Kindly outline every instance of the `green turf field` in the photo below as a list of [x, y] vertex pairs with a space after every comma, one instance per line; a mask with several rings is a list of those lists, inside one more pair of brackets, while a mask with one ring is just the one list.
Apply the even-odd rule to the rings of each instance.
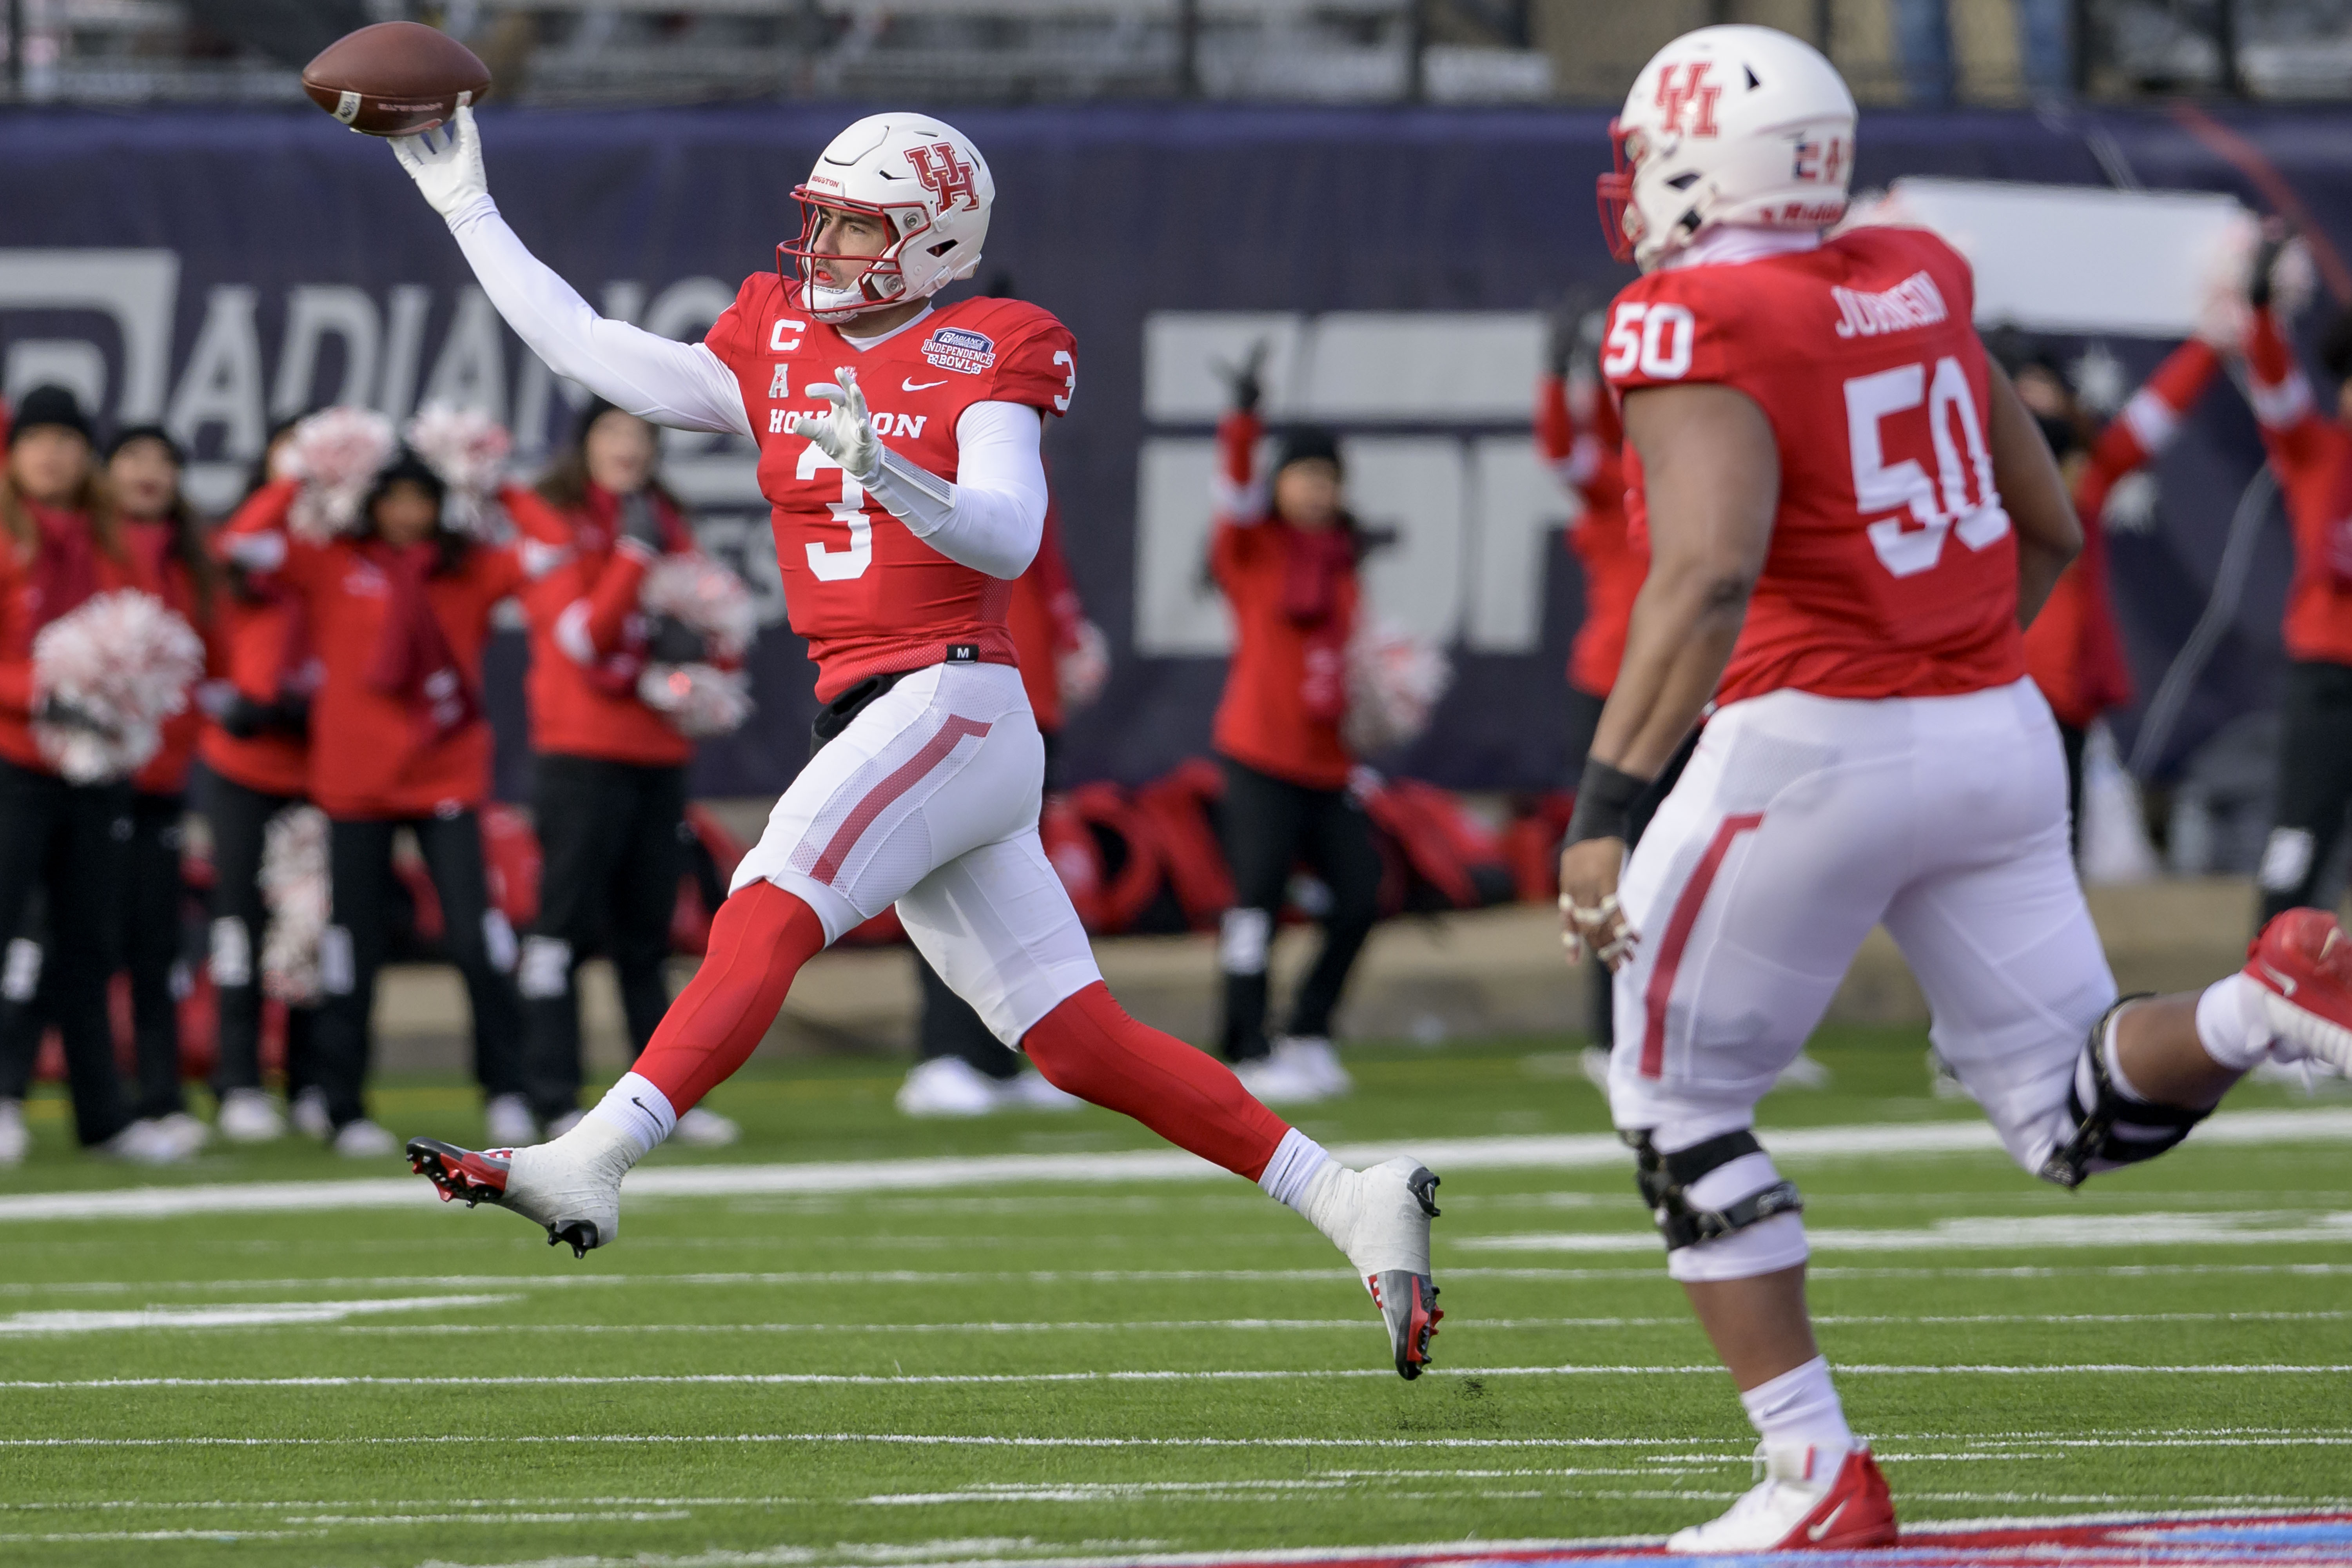
[[[1306, 1225], [1236, 1180], [1087, 1180], [885, 1192], [634, 1200], [619, 1244], [577, 1263], [510, 1215], [440, 1206], [37, 1221], [4, 1217], [10, 1196], [94, 1187], [378, 1175], [289, 1144], [156, 1177], [106, 1170], [69, 1152], [61, 1104], [41, 1102], [35, 1160], [0, 1179], [0, 1563], [305, 1565], [541, 1563], [894, 1563], [1654, 1533], [1712, 1513], [1747, 1484], [1749, 1429], [1663, 1270], [1623, 1164], [1445, 1170], [1435, 1259], [1447, 1318], [1430, 1376], [1401, 1383], [1363, 1291]], [[1786, 1156], [1817, 1237], [1814, 1300], [1856, 1428], [1873, 1437], [1909, 1520], [2352, 1501], [2352, 1102], [2254, 1089], [2232, 1108], [2305, 1112], [2297, 1131], [2204, 1142], [2069, 1196], [1980, 1152]], [[895, 1065], [837, 1061], [753, 1069], [713, 1098], [750, 1132], [731, 1163], [1099, 1152], [1151, 1146], [1137, 1128], [1101, 1112], [916, 1127], [890, 1110]], [[1603, 1109], [1559, 1040], [1360, 1051], [1360, 1093], [1302, 1122], [1326, 1142], [1601, 1132]], [[1769, 1099], [1763, 1130], [1968, 1121], [1974, 1107], [1929, 1100], [1913, 1032], [1842, 1030], [1817, 1047], [1836, 1085]], [[392, 1084], [377, 1108], [394, 1131], [478, 1138], [469, 1094], [450, 1084]], [[713, 1159], [664, 1150], [646, 1173]]]

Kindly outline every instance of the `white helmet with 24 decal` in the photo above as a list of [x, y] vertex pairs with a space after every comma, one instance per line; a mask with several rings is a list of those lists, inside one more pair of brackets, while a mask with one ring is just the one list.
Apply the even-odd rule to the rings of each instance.
[[[800, 240], [779, 245], [779, 271], [803, 287], [806, 309], [830, 323], [928, 297], [951, 281], [971, 276], [979, 264], [993, 200], [993, 178], [977, 149], [963, 134], [936, 117], [898, 111], [870, 116], [848, 125], [821, 153], [808, 179], [792, 192], [803, 212]], [[877, 258], [850, 257], [814, 249], [823, 210], [829, 207], [881, 216], [889, 226], [891, 242]], [[864, 266], [863, 275], [850, 288], [830, 288], [816, 276], [815, 263], [828, 259]]]
[[1649, 270], [1708, 228], [1725, 225], [1819, 229], [1833, 226], [1844, 214], [1853, 154], [1856, 106], [1836, 68], [1811, 45], [1782, 31], [1749, 24], [1697, 28], [1666, 44], [1640, 72], [1611, 132], [1616, 168], [1599, 181], [1601, 218], [1613, 254]]

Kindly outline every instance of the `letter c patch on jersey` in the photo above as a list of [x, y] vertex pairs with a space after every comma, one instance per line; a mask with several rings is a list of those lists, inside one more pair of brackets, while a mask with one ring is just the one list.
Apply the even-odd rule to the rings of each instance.
[[772, 351], [784, 353], [798, 349], [801, 345], [800, 334], [806, 330], [806, 321], [779, 318], [772, 325], [769, 346]]

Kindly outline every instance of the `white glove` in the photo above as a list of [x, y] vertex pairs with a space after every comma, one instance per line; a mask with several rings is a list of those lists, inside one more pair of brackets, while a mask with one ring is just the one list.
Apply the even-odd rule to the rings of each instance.
[[793, 433], [814, 443], [861, 484], [874, 480], [879, 468], [883, 450], [852, 368], [836, 367], [837, 384], [812, 383], [805, 389], [811, 394], [824, 396], [834, 406], [823, 416], [796, 416], [793, 422]]
[[392, 151], [435, 210], [446, 219], [454, 218], [475, 200], [488, 196], [487, 181], [478, 133], [470, 105], [458, 106], [452, 124], [439, 130], [391, 139]]

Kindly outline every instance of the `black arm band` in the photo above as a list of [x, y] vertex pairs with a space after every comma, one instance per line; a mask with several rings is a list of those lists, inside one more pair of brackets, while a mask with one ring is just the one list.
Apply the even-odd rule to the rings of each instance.
[[1629, 837], [1629, 816], [1634, 805], [1650, 787], [1652, 781], [1639, 778], [1595, 758], [1586, 758], [1564, 844], [1571, 845], [1590, 839]]

